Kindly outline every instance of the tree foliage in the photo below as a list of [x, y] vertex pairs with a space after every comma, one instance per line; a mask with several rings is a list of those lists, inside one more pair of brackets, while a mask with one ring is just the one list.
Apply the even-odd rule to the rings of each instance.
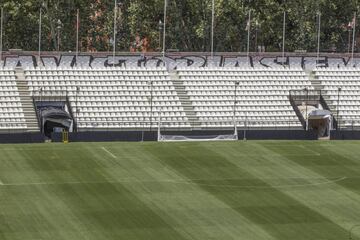
[[[247, 21], [250, 10], [252, 15], [251, 28], [251, 46], [250, 50], [255, 51], [257, 45], [265, 46], [268, 51], [280, 51], [282, 44], [283, 12], [286, 12], [286, 51], [302, 50], [315, 51], [317, 44], [317, 13], [321, 12], [321, 51], [347, 51], [351, 29], [347, 26], [352, 20], [354, 12], [358, 11], [360, 3], [356, 0], [301, 0], [215, 0], [215, 50], [219, 52], [233, 51], [231, 52], [245, 51], [247, 44]], [[42, 28], [42, 51], [55, 51], [59, 45], [61, 51], [74, 51], [76, 44], [76, 13], [78, 8], [80, 13], [80, 41], [81, 51], [108, 51], [112, 49], [113, 40], [114, 12], [114, 0], [1, 0], [0, 6], [4, 8], [4, 50], [18, 48], [25, 50], [37, 50], [38, 46], [39, 26], [39, 16], [41, 10], [43, 15]], [[211, 0], [168, 0], [168, 8], [166, 22], [166, 48], [182, 51], [210, 51], [211, 25]], [[118, 51], [128, 51], [133, 46], [145, 39], [149, 42], [146, 46], [146, 51], [160, 51], [162, 42], [162, 28], [164, 0], [118, 0], [116, 38]]]

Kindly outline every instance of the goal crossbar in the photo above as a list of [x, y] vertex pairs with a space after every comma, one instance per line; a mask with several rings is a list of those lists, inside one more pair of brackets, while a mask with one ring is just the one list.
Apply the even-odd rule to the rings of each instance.
[[158, 130], [158, 141], [161, 142], [175, 142], [198, 141], [196, 142], [205, 141], [237, 141], [238, 139], [238, 134], [236, 122], [234, 120], [234, 132], [233, 134], [213, 135], [193, 135], [189, 136], [183, 135], [166, 135], [161, 134], [161, 123], [159, 119]]

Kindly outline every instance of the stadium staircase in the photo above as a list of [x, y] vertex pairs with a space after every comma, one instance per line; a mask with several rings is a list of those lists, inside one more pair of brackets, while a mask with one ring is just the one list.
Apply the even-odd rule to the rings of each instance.
[[16, 83], [18, 90], [21, 103], [26, 123], [28, 132], [38, 132], [40, 131], [39, 126], [37, 115], [35, 110], [34, 103], [29, 90], [28, 84], [25, 78], [24, 70], [21, 68], [17, 68], [15, 69], [16, 79]]
[[332, 94], [328, 94], [326, 90], [324, 90], [324, 85], [323, 85], [321, 80], [316, 77], [314, 72], [313, 78], [310, 78], [312, 85], [315, 86], [313, 83], [315, 83], [317, 87], [315, 90], [317, 89], [321, 91], [320, 101], [324, 109], [327, 110], [331, 111], [334, 115], [333, 118], [334, 116], [333, 122], [334, 120], [334, 126], [338, 126], [337, 122], [338, 122], [337, 116], [334, 114], [337, 112], [337, 108], [336, 105], [330, 104], [326, 104], [332, 102], [330, 98], [330, 95]]
[[311, 71], [312, 72], [307, 72], [309, 79], [314, 90], [320, 91], [323, 90], [324, 86], [322, 86], [321, 81], [316, 78], [315, 76], [315, 72]]
[[[311, 85], [316, 92], [317, 90], [319, 97], [319, 101], [322, 106], [324, 110], [327, 110], [333, 113], [336, 113], [336, 106], [333, 105], [329, 105], [328, 102], [330, 103], [331, 102], [329, 94], [326, 94], [326, 90], [324, 90], [324, 86], [321, 81], [321, 80], [317, 78], [315, 72], [313, 71], [306, 71], [306, 72], [311, 83]], [[334, 126], [337, 126], [337, 120], [335, 114], [333, 119], [334, 123]]]
[[173, 84], [178, 97], [185, 112], [187, 118], [190, 124], [193, 129], [201, 128], [201, 124], [198, 117], [197, 116], [194, 108], [191, 102], [190, 98], [187, 94], [183, 81], [181, 80], [180, 79], [176, 71], [170, 71], [170, 77]]
[[306, 129], [306, 121], [303, 115], [298, 107], [299, 101], [294, 95], [290, 94], [289, 96], [289, 100], [291, 105], [293, 108], [293, 109], [297, 116], [301, 124], [305, 131]]
[[[319, 91], [322, 93], [325, 93], [324, 86], [320, 80], [315, 76], [315, 72], [311, 71], [313, 72], [308, 73], [309, 78], [311, 82], [311, 84], [314, 90]], [[327, 102], [331, 102], [328, 94], [319, 94], [321, 95], [320, 97], [322, 101], [321, 103], [325, 110], [328, 110], [335, 114], [336, 111], [336, 107], [331, 105], [328, 105]]]
[[[326, 96], [323, 95], [321, 90], [308, 90], [307, 94], [305, 90], [302, 90], [298, 91], [291, 91], [289, 97], [290, 103], [294, 110], [298, 118], [302, 125], [305, 130], [307, 129], [307, 125], [306, 120], [303, 113], [301, 111], [299, 107], [300, 106], [304, 104], [302, 103], [306, 103], [309, 108], [310, 109], [315, 106], [320, 105], [322, 109], [327, 110], [333, 113], [335, 113], [334, 109], [328, 105], [326, 100]], [[337, 126], [337, 120], [335, 115], [333, 115], [333, 126]]]

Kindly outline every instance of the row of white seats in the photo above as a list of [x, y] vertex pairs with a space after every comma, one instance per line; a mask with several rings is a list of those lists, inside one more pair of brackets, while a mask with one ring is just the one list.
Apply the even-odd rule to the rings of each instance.
[[287, 86], [288, 85], [299, 85], [308, 84], [309, 82], [304, 80], [300, 81], [293, 81], [275, 80], [266, 80], [262, 81], [256, 80], [250, 81], [252, 80], [235, 80], [237, 81], [221, 80], [217, 79], [215, 80], [204, 80], [188, 81], [184, 81], [184, 85], [189, 86], [200, 86], [204, 85], [211, 86], [230, 86], [234, 87], [235, 83], [238, 83], [240, 87], [241, 86], [245, 85], [260, 86], [269, 86], [284, 85], [285, 82]]
[[226, 105], [222, 105], [218, 104], [220, 105], [216, 105], [200, 106], [198, 105], [193, 108], [197, 111], [210, 111], [208, 110], [217, 111], [229, 111], [234, 110], [234, 106], [236, 110], [236, 111], [249, 112], [257, 112], [257, 111], [261, 112], [272, 111], [276, 111], [279, 109], [285, 109], [291, 112], [293, 111], [292, 106], [286, 106], [288, 105], [282, 106], [280, 107], [275, 105], [267, 106], [259, 105], [261, 106], [254, 106], [248, 105], [244, 106], [234, 105], [236, 106]]
[[93, 86], [91, 85], [98, 86], [104, 85], [117, 86], [148, 86], [150, 87], [151, 85], [156, 86], [173, 86], [172, 82], [167, 79], [163, 79], [158, 81], [149, 81], [142, 79], [129, 81], [129, 79], [122, 80], [116, 79], [115, 80], [109, 79], [102, 80], [96, 79], [91, 80], [85, 79], [78, 79], [80, 80], [72, 79], [67, 79], [63, 78], [55, 79], [37, 79], [39, 78], [33, 79], [27, 78], [28, 83], [29, 85], [44, 84], [74, 86]]
[[[256, 111], [246, 112], [240, 113], [242, 112], [237, 112], [237, 114], [247, 114], [250, 116], [264, 116], [262, 117], [271, 116], [294, 116], [294, 112], [292, 111], [284, 111], [281, 109], [277, 110], [279, 111]], [[229, 111], [206, 111], [198, 110], [197, 113], [198, 116], [220, 116], [218, 117], [225, 116], [233, 116], [234, 114], [233, 112]]]
[[184, 80], [191, 81], [214, 81], [218, 80], [227, 81], [252, 81], [250, 82], [259, 81], [267, 81], [271, 80], [273, 81], [279, 79], [285, 80], [292, 81], [306, 80], [309, 77], [303, 75], [291, 76], [250, 76], [234, 75], [230, 76], [222, 75], [202, 76], [204, 75], [199, 76], [185, 75], [187, 76], [182, 76], [180, 77]]
[[[89, 122], [85, 123], [79, 123], [79, 127], [85, 129], [89, 128], [90, 129], [95, 129], [93, 128], [102, 129], [117, 129], [121, 128], [128, 129], [140, 129], [144, 128], [148, 129], [150, 127], [148, 126], [144, 126], [144, 124], [140, 123], [118, 123], [98, 122]], [[162, 123], [161, 126], [163, 128], [188, 128], [192, 127], [188, 124], [174, 123]], [[158, 125], [154, 123], [152, 126], [153, 129], [158, 127]]]
[[[152, 92], [149, 86], [107, 86], [103, 85], [105, 86], [84, 86], [77, 92], [86, 91], [147, 91], [155, 93], [158, 92], [169, 91], [173, 91], [173, 88], [168, 86], [159, 86], [153, 87]], [[70, 88], [67, 86], [53, 85], [49, 85], [46, 87], [42, 89], [49, 91], [55, 90], [53, 91], [59, 91], [74, 90], [74, 88]], [[42, 84], [36, 84], [28, 87], [32, 90], [41, 89], [39, 88], [43, 86]], [[16, 87], [3, 87], [4, 90], [8, 90], [17, 89]]]
[[[255, 86], [250, 85], [246, 86], [240, 86], [236, 88], [237, 92], [240, 93], [247, 91], [277, 91], [275, 90], [285, 91], [289, 92], [289, 87], [285, 85], [279, 86]], [[235, 89], [232, 85], [232, 87], [228, 86], [207, 86], [201, 85], [203, 86], [187, 86], [186, 89], [188, 91], [235, 91]]]
[[138, 81], [151, 82], [155, 83], [157, 82], [161, 82], [165, 80], [169, 80], [171, 78], [167, 77], [165, 78], [158, 76], [159, 77], [143, 76], [131, 77], [111, 76], [113, 77], [105, 76], [98, 77], [94, 76], [78, 77], [66, 76], [27, 76], [26, 79], [30, 81], [58, 81], [62, 80], [67, 81], [94, 82], [115, 81], [127, 81], [134, 82]]

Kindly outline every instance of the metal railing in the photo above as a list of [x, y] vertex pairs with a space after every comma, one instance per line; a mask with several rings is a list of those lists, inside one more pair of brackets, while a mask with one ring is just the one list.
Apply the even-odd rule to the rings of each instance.
[[306, 128], [306, 124], [307, 124], [302, 113], [300, 111], [294, 100], [292, 95], [291, 94], [290, 92], [289, 99], [290, 103], [298, 118], [301, 123], [301, 125], [302, 125], [305, 130]]
[[[151, 122], [147, 121], [78, 121], [78, 131], [103, 131], [122, 130], [157, 131], [159, 125], [159, 121], [158, 117]], [[163, 132], [167, 130], [172, 131], [195, 130], [234, 130], [235, 125], [233, 120], [226, 121], [211, 120], [207, 121], [199, 121], [195, 122], [185, 121], [160, 121], [160, 127]], [[259, 130], [266, 129], [289, 129], [287, 130], [296, 129], [303, 129], [299, 121], [290, 119], [288, 120], [281, 119], [277, 120], [259, 120], [249, 119], [247, 120], [237, 120], [236, 125], [238, 129], [255, 129]]]
[[341, 131], [359, 131], [360, 129], [360, 119], [358, 119], [344, 120], [340, 118], [337, 122], [338, 123], [338, 127], [337, 129]]

